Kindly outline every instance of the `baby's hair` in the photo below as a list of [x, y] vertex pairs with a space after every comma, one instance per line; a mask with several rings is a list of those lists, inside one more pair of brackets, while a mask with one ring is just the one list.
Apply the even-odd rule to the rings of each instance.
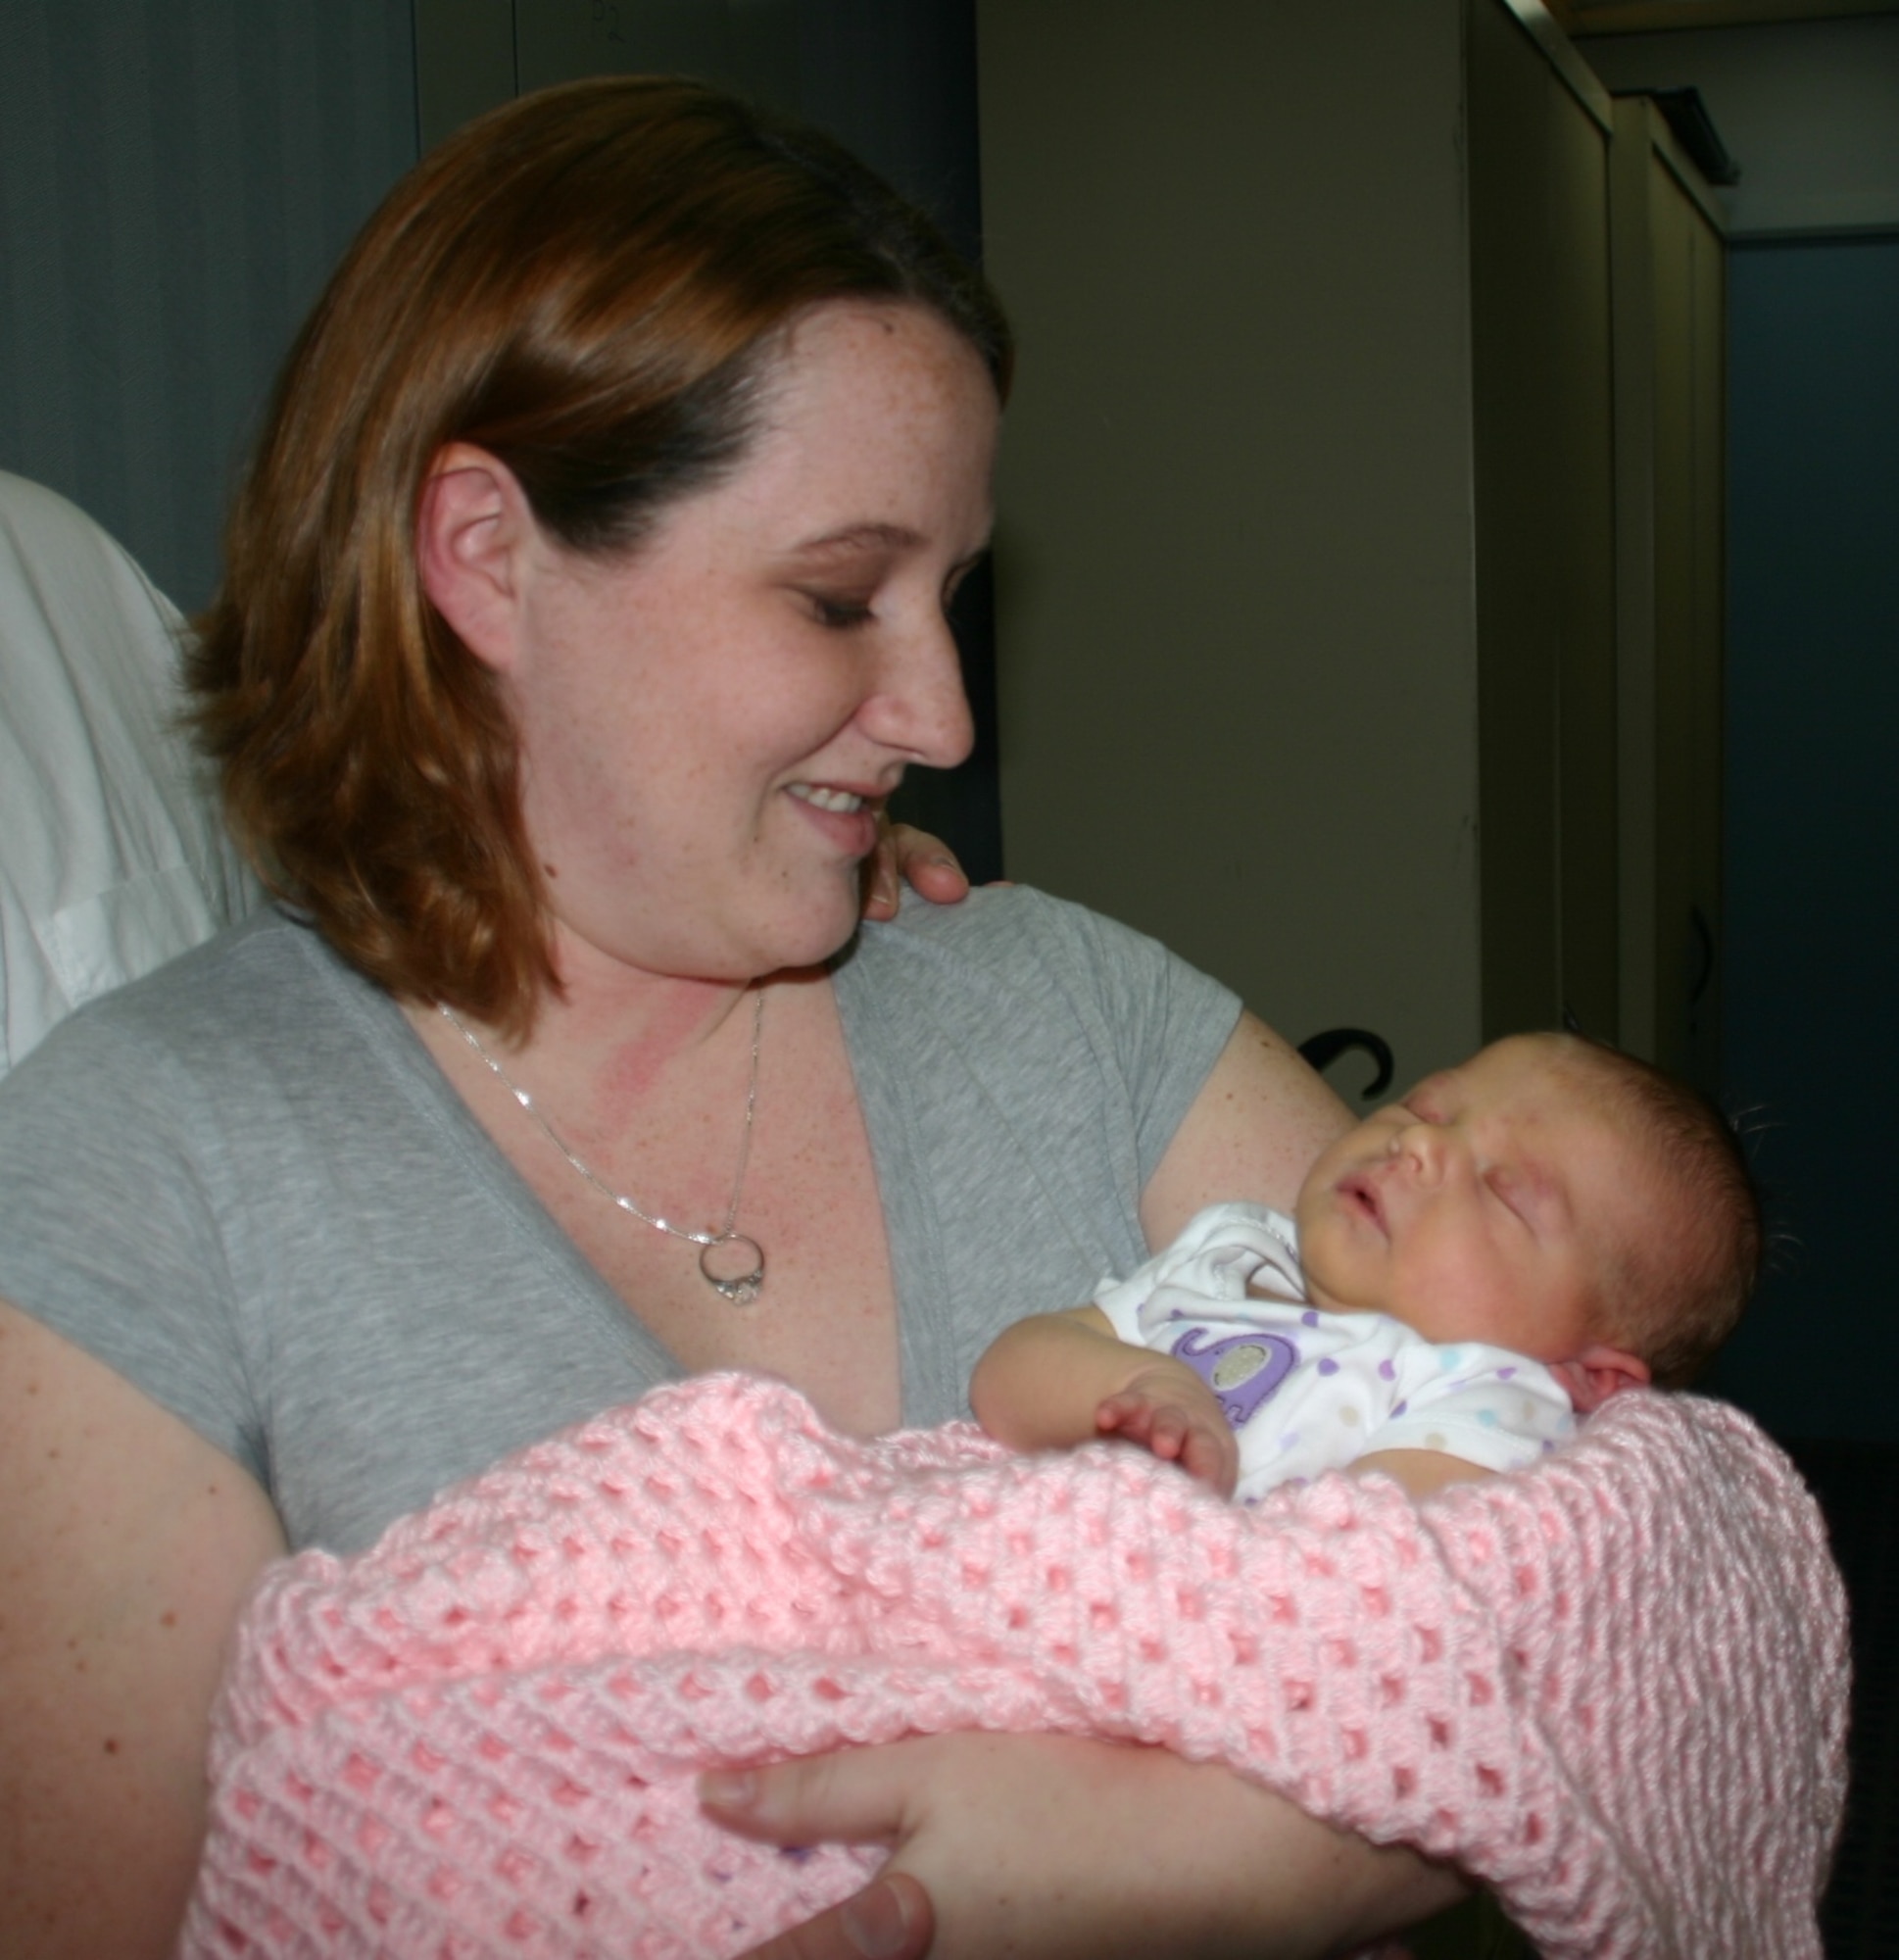
[[1555, 1038], [1607, 1091], [1646, 1144], [1654, 1166], [1679, 1197], [1682, 1228], [1662, 1250], [1631, 1249], [1621, 1260], [1617, 1283], [1628, 1293], [1613, 1305], [1620, 1342], [1646, 1360], [1659, 1387], [1682, 1387], [1701, 1372], [1733, 1331], [1757, 1282], [1763, 1254], [1764, 1228], [1761, 1199], [1740, 1137], [1720, 1108], [1701, 1092], [1653, 1065], [1589, 1037], [1570, 1035]]

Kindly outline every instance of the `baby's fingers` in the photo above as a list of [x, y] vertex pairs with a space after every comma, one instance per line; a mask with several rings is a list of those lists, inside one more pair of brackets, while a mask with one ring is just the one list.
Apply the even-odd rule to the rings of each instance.
[[1193, 1424], [1186, 1411], [1174, 1404], [1158, 1404], [1152, 1410], [1146, 1441], [1147, 1447], [1155, 1456], [1171, 1461], [1182, 1460], [1194, 1432]]
[[1144, 1445], [1148, 1443], [1154, 1412], [1153, 1405], [1146, 1396], [1134, 1392], [1125, 1391], [1104, 1398], [1097, 1406], [1096, 1420], [1097, 1432], [1104, 1436], [1116, 1436], [1126, 1441]]
[[1186, 1441], [1179, 1459], [1183, 1467], [1197, 1480], [1207, 1485], [1222, 1496], [1232, 1496], [1238, 1481], [1238, 1447], [1231, 1432], [1223, 1427], [1218, 1431], [1195, 1426]]
[[1097, 1431], [1140, 1446], [1163, 1460], [1180, 1461], [1195, 1427], [1191, 1413], [1175, 1403], [1156, 1400], [1138, 1391], [1124, 1391], [1103, 1400], [1096, 1412]]

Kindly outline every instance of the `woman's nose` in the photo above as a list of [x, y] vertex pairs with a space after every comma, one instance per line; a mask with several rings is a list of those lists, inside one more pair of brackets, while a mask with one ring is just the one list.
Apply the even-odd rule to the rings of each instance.
[[934, 767], [952, 767], [966, 759], [974, 746], [973, 718], [963, 684], [960, 655], [948, 621], [940, 616], [921, 625], [888, 649], [877, 686], [861, 711], [860, 721], [871, 737], [915, 762]]

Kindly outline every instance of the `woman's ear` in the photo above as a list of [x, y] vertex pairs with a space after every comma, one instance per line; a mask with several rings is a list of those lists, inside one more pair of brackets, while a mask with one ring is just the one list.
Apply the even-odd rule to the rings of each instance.
[[1623, 1390], [1649, 1385], [1651, 1377], [1648, 1364], [1630, 1352], [1598, 1343], [1572, 1360], [1548, 1364], [1551, 1372], [1567, 1391], [1578, 1414], [1590, 1413]]
[[519, 643], [521, 606], [528, 556], [539, 537], [526, 497], [513, 473], [490, 453], [466, 443], [452, 443], [439, 452], [431, 466], [418, 507], [415, 547], [418, 570], [425, 594], [451, 628], [475, 657], [500, 672], [511, 668]]

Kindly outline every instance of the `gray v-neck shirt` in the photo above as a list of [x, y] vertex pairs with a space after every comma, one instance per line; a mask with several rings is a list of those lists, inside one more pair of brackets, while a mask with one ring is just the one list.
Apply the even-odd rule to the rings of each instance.
[[[389, 997], [343, 964], [308, 927], [270, 911], [73, 1017], [0, 1085], [0, 1295], [103, 1360], [255, 1474], [277, 1505], [293, 1547], [361, 1548], [396, 1517], [508, 1452], [682, 1373], [583, 1257], [469, 1113]], [[969, 1371], [991, 1337], [1021, 1314], [1086, 1300], [1100, 1278], [1145, 1258], [1137, 1200], [1233, 1029], [1238, 1002], [1142, 935], [1025, 888], [981, 891], [955, 908], [910, 904], [895, 923], [866, 927], [836, 968], [835, 986], [887, 1221], [898, 1298], [904, 1424], [927, 1425], [965, 1413]]]

